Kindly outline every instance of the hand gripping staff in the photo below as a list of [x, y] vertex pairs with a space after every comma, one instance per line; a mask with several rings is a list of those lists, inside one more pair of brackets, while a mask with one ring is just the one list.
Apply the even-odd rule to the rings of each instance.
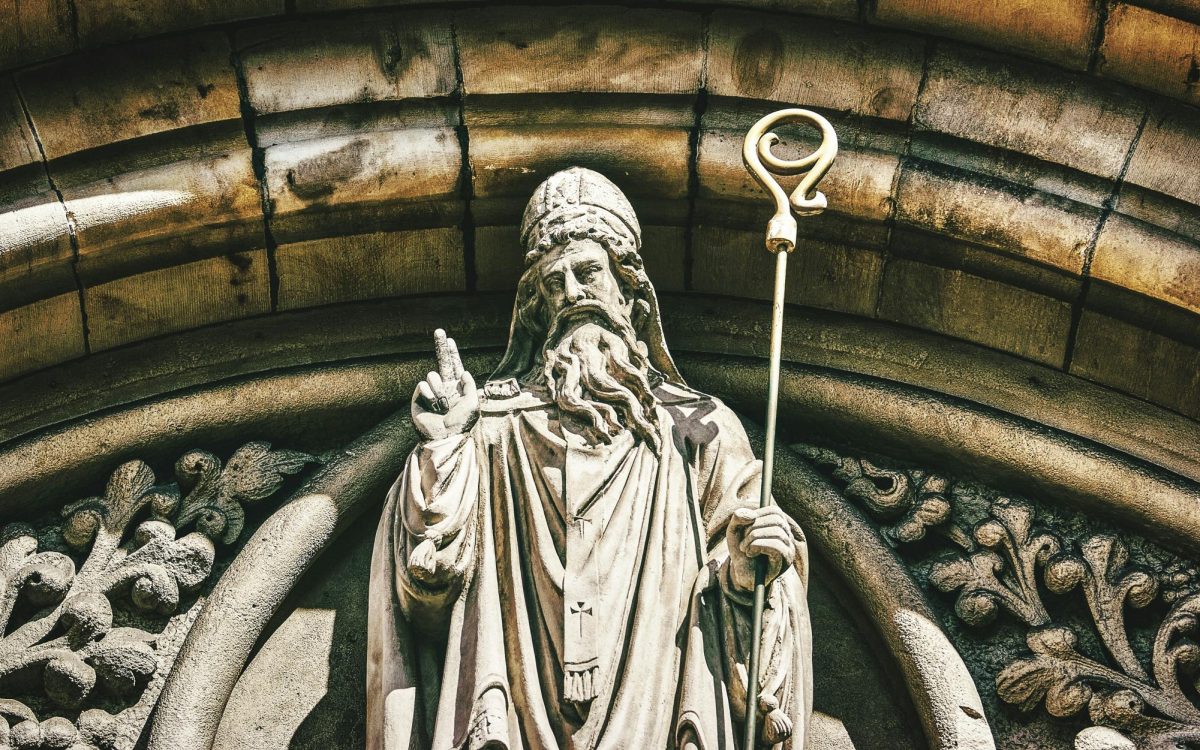
[[[837, 153], [837, 137], [831, 124], [822, 116], [806, 109], [790, 108], [777, 111], [762, 118], [747, 133], [743, 146], [743, 162], [756, 180], [774, 199], [777, 210], [768, 222], [765, 242], [767, 250], [776, 255], [775, 278], [772, 312], [766, 432], [760, 500], [760, 507], [766, 507], [771, 501], [783, 324], [784, 301], [788, 255], [795, 249], [797, 238], [796, 216], [820, 214], [827, 206], [826, 196], [815, 189], [830, 167]], [[758, 557], [756, 567], [750, 658], [748, 669], [744, 750], [755, 750], [758, 733], [757, 702], [761, 631], [766, 589], [766, 559]], [[821, 131], [821, 142], [815, 151], [797, 160], [780, 159], [771, 150], [780, 140], [771, 130], [779, 126], [796, 123], [810, 124]], [[804, 175], [789, 197], [773, 175], [788, 176]]]

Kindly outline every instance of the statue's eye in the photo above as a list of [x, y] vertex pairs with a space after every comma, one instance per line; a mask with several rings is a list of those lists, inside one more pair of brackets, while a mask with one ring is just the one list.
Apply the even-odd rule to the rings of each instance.
[[548, 291], [555, 292], [561, 291], [563, 287], [563, 277], [559, 274], [555, 274], [546, 278], [544, 283]]

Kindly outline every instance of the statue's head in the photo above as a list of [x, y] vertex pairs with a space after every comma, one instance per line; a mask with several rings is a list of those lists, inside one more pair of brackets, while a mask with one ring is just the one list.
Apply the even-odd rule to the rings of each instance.
[[649, 441], [654, 417], [652, 382], [663, 379], [681, 382], [662, 337], [657, 298], [642, 263], [640, 226], [628, 199], [611, 181], [593, 170], [575, 167], [554, 174], [538, 187], [525, 210], [521, 230], [525, 269], [518, 286], [508, 351], [492, 378], [493, 382], [512, 378], [526, 385], [545, 385], [563, 409], [591, 423], [602, 440], [625, 425]]

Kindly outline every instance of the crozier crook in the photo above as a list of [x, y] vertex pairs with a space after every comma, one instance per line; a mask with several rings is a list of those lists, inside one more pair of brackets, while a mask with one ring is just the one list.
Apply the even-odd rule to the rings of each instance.
[[[780, 110], [761, 118], [747, 133], [743, 146], [743, 159], [747, 168], [759, 183], [775, 199], [776, 211], [767, 225], [766, 248], [777, 255], [773, 296], [766, 431], [760, 495], [760, 508], [770, 505], [773, 470], [780, 372], [787, 257], [795, 248], [797, 239], [797, 223], [794, 215], [816, 215], [827, 207], [826, 196], [815, 188], [830, 167], [837, 152], [837, 138], [832, 126], [824, 117], [807, 110], [795, 108]], [[759, 688], [760, 653], [767, 570], [766, 560], [760, 556], [756, 562], [750, 654], [748, 665], [744, 750], [755, 750], [759, 724], [754, 707], [770, 709], [769, 701], [756, 700]], [[776, 127], [793, 123], [809, 123], [821, 130], [821, 142], [815, 151], [797, 160], [780, 159], [770, 150], [780, 139], [771, 130]], [[793, 176], [802, 174], [802, 178], [789, 197], [773, 175]]]

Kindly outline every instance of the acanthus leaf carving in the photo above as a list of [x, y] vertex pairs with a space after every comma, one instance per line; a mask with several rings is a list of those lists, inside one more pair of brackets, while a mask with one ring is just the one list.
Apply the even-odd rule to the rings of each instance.
[[[1200, 565], [1180, 560], [1158, 570], [1131, 561], [1127, 545], [1116, 535], [1107, 533], [1073, 536], [1037, 526], [1032, 504], [997, 495], [988, 502], [986, 515], [966, 535], [956, 517], [954, 484], [939, 476], [935, 485], [950, 506], [929, 525], [949, 546], [928, 563], [928, 582], [940, 592], [956, 594], [953, 613], [970, 626], [984, 626], [1005, 611], [1025, 626], [1027, 653], [1008, 662], [996, 675], [996, 695], [1027, 712], [1041, 706], [1053, 717], [1087, 716], [1094, 725], [1078, 733], [1075, 746], [1092, 750], [1168, 750], [1200, 742], [1200, 708], [1194, 698], [1200, 687]], [[901, 523], [920, 519], [921, 490], [935, 475], [919, 469], [892, 470], [860, 458], [842, 456], [827, 449], [798, 444], [795, 449], [829, 470], [847, 498], [860, 504], [881, 526], [881, 535], [897, 544], [917, 542], [926, 535], [896, 533]], [[1112, 661], [1089, 657], [1079, 649], [1080, 626], [1058, 621], [1041, 594], [1043, 589], [1061, 597], [1080, 591], [1091, 619], [1091, 632]], [[1159, 599], [1169, 607], [1154, 636], [1150, 651], [1139, 656], [1130, 638], [1127, 609], [1146, 608]]]
[[[0, 689], [29, 691], [31, 677], [41, 687], [30, 694], [57, 715], [40, 721], [30, 703], [10, 698], [0, 699], [0, 745], [35, 750], [65, 747], [110, 750], [129, 747], [135, 738], [122, 728], [123, 713], [146, 696], [146, 686], [175, 655], [160, 652], [161, 634], [148, 629], [158, 622], [168, 629], [179, 622], [186, 597], [196, 594], [213, 573], [218, 549], [236, 542], [246, 524], [243, 504], [263, 501], [278, 491], [287, 479], [316, 459], [299, 451], [273, 450], [268, 442], [251, 442], [236, 450], [225, 468], [212, 453], [191, 450], [175, 464], [177, 482], [158, 484], [151, 468], [138, 459], [121, 464], [111, 475], [103, 494], [66, 505], [60, 530], [64, 551], [39, 549], [38, 532], [27, 524], [9, 524], [0, 530]], [[116, 714], [94, 704], [102, 695], [105, 706], [127, 706]], [[80, 565], [65, 550], [73, 550], [84, 559]]]

